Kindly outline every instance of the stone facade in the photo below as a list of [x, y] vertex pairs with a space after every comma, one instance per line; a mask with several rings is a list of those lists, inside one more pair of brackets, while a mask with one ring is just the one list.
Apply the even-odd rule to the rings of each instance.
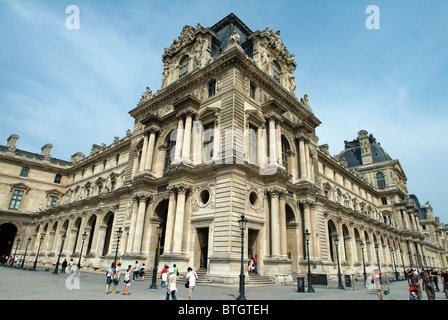
[[[313, 113], [308, 96], [297, 97], [294, 73], [296, 66], [294, 55], [289, 53], [277, 32], [267, 29], [253, 32], [232, 13], [211, 28], [186, 26], [163, 55], [164, 68], [161, 87], [155, 94], [148, 86], [137, 106], [128, 113], [135, 119], [134, 128], [121, 139], [117, 137], [111, 145], [93, 145], [89, 156], [75, 152], [70, 162], [51, 158], [51, 145], [44, 146], [40, 155], [16, 149], [18, 135], [11, 135], [6, 146], [0, 146], [0, 227], [11, 234], [8, 245], [3, 245], [3, 253], [13, 254], [19, 237], [17, 254], [23, 255], [27, 245], [25, 239], [32, 238], [28, 250], [29, 259], [34, 259], [42, 236], [39, 261], [51, 265], [55, 263], [62, 244], [61, 234], [67, 235], [62, 251], [62, 258], [78, 258], [82, 249], [83, 267], [103, 269], [110, 265], [117, 251], [119, 259], [126, 264], [137, 260], [152, 268], [157, 244], [157, 226], [162, 225], [159, 265], [176, 263], [182, 271], [189, 266], [206, 269], [207, 276], [215, 282], [237, 283], [240, 270], [241, 234], [238, 221], [243, 213], [248, 221], [245, 233], [244, 253], [248, 257], [258, 255], [260, 273], [271, 277], [304, 275], [307, 271], [305, 230], [310, 230], [309, 254], [314, 273], [332, 275], [337, 273], [338, 252], [343, 274], [363, 274], [363, 252], [367, 266], [377, 264], [377, 250], [382, 270], [391, 272], [395, 257], [397, 267], [417, 266], [414, 257], [425, 257], [424, 266], [447, 267], [447, 231], [431, 212], [423, 222], [418, 217], [418, 209], [408, 196], [406, 177], [398, 161], [386, 157], [380, 161], [372, 155], [369, 146], [374, 144], [365, 131], [360, 132], [357, 140], [345, 146], [359, 148], [361, 162], [349, 165], [344, 155], [330, 156], [326, 145], [319, 146], [315, 130], [321, 123]], [[384, 186], [375, 180], [379, 171], [385, 174]], [[123, 232], [117, 249], [117, 232], [120, 228]], [[85, 231], [87, 236], [84, 242], [81, 236]]]

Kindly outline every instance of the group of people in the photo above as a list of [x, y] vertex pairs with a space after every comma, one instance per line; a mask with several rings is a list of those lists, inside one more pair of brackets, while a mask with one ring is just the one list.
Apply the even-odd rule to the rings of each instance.
[[[121, 273], [121, 263], [115, 264], [115, 262], [112, 262], [111, 266], [107, 272], [106, 275], [106, 294], [113, 293], [111, 294], [116, 294], [116, 288], [118, 285], [120, 279]], [[131, 279], [132, 265], [128, 265], [127, 270], [126, 270], [123, 282], [124, 282], [124, 286], [123, 290], [122, 295], [129, 295], [129, 289], [131, 281]], [[113, 283], [113, 287], [112, 292], [109, 292], [110, 287]]]
[[445, 295], [448, 299], [448, 274], [446, 269], [438, 270], [431, 268], [432, 269], [423, 270], [420, 274], [417, 270], [409, 269], [407, 270], [409, 290], [410, 296], [410, 300], [422, 300], [422, 291], [425, 291], [428, 300], [435, 300], [435, 293], [440, 292], [439, 283], [439, 277], [440, 277], [443, 292], [445, 292]]
[[[166, 300], [169, 300], [170, 296], [173, 300], [177, 300], [176, 295], [178, 291], [177, 286], [177, 281], [179, 274], [178, 270], [175, 264], [170, 269], [167, 264], [163, 267], [161, 274], [162, 281], [161, 286], [163, 287], [167, 287]], [[144, 276], [145, 264], [140, 267], [137, 260], [134, 266], [128, 265], [124, 275], [124, 285], [122, 295], [130, 295], [129, 288], [132, 281], [144, 281]], [[106, 294], [113, 293], [111, 294], [116, 294], [116, 287], [118, 286], [121, 274], [121, 263], [112, 262], [111, 266], [106, 274]], [[190, 300], [193, 300], [193, 291], [196, 285], [196, 280], [198, 277], [191, 267], [188, 267], [186, 277], [185, 275], [186, 282], [185, 287], [188, 288], [188, 295]], [[112, 292], [109, 291], [112, 284]]]
[[256, 273], [254, 274], [258, 274], [258, 264], [257, 255], [254, 256], [256, 257], [251, 257], [248, 264], [248, 272], [251, 274]]
[[[161, 287], [167, 287], [166, 300], [169, 300], [170, 296], [173, 300], [177, 300], [176, 295], [178, 291], [177, 286], [177, 280], [179, 276], [178, 268], [174, 263], [172, 268], [165, 264], [161, 272]], [[187, 267], [187, 273], [185, 277], [186, 282], [185, 287], [188, 288], [188, 295], [190, 300], [193, 300], [193, 291], [196, 285], [196, 280], [198, 277], [191, 267]]]

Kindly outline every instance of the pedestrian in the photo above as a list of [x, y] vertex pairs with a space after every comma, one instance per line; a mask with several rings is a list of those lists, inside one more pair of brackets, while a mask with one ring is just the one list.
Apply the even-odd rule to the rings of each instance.
[[[112, 283], [112, 279], [115, 277], [116, 273], [116, 267], [115, 262], [112, 262], [111, 266], [106, 274], [106, 294], [107, 294], [111, 293], [109, 291], [110, 286]], [[114, 291], [113, 293], [115, 293]], [[115, 290], [115, 287], [114, 288]]]
[[163, 270], [162, 268], [161, 276], [162, 282], [161, 281], [161, 286], [163, 287], [167, 286], [168, 272], [168, 267], [165, 263]]
[[423, 289], [425, 290], [428, 300], [435, 300], [435, 291], [433, 279], [434, 276], [430, 274], [429, 270], [425, 270], [423, 273], [423, 278], [422, 276], [423, 284]]
[[113, 278], [113, 293], [116, 293], [115, 290], [118, 285], [121, 271], [121, 263], [119, 262], [116, 267], [115, 272], [115, 274]]
[[411, 299], [413, 295], [414, 292], [417, 297], [419, 301], [420, 299], [419, 288], [420, 282], [419, 278], [414, 272], [411, 268], [407, 271], [408, 275], [408, 281], [410, 297]]
[[133, 273], [133, 280], [137, 281], [138, 279], [139, 266], [138, 261], [136, 261], [134, 266]]
[[188, 288], [188, 295], [190, 300], [193, 300], [193, 298], [192, 294], [194, 289], [196, 285], [197, 274], [195, 273], [191, 267], [188, 267], [187, 272], [187, 274], [185, 278], [187, 281], [185, 287]]
[[258, 274], [258, 261], [257, 256], [256, 254], [253, 260], [254, 267], [255, 271], [255, 274]]
[[128, 265], [128, 267], [125, 273], [124, 281], [124, 286], [122, 295], [130, 295], [129, 290], [129, 288], [131, 280], [131, 275], [132, 265]]
[[177, 268], [176, 264], [173, 264], [173, 271], [176, 276], [179, 276], [178, 268]]
[[174, 272], [174, 269], [170, 269], [169, 271], [170, 275], [168, 281], [167, 291], [166, 296], [166, 300], [169, 300], [170, 293], [173, 300], [177, 300], [176, 296], [177, 286], [176, 287], [177, 281], [177, 276]]
[[439, 273], [435, 269], [431, 268], [430, 274], [434, 276], [433, 279], [435, 287], [435, 290], [438, 292], [440, 292], [438, 284], [438, 277]]
[[381, 277], [382, 273], [378, 270], [380, 269], [375, 269], [374, 272], [373, 279], [377, 295], [381, 301], [382, 300], [383, 300], [384, 293], [384, 289], [382, 284], [381, 281]]
[[140, 281], [144, 281], [145, 269], [145, 264], [143, 263], [141, 268], [139, 269], [139, 273]]
[[442, 269], [441, 274], [441, 280], [443, 288], [444, 294], [445, 292], [445, 297], [448, 298], [448, 274], [446, 269]]
[[68, 267], [66, 271], [67, 273], [71, 273], [73, 265], [74, 265], [73, 259], [70, 259], [70, 261], [68, 265]]
[[66, 270], [68, 264], [67, 259], [64, 259], [64, 260], [61, 267], [61, 273], [65, 273], [66, 271]]

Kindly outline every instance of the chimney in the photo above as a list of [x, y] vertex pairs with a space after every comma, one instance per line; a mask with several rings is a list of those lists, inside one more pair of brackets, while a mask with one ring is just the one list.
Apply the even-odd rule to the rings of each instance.
[[20, 137], [16, 134], [12, 134], [7, 140], [7, 146], [9, 151], [14, 151], [16, 148], [16, 143]]
[[361, 150], [362, 162], [362, 164], [370, 164], [374, 161], [373, 160], [371, 152], [370, 143], [368, 135], [368, 131], [362, 130], [358, 132], [358, 138]]
[[41, 149], [41, 155], [42, 155], [47, 159], [51, 158], [51, 157], [50, 153], [52, 148], [53, 148], [53, 145], [51, 144], [48, 144], [44, 145]]

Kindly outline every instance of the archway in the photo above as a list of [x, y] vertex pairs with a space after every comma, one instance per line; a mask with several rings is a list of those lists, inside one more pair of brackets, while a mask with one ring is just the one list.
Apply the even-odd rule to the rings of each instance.
[[14, 245], [14, 239], [17, 233], [17, 227], [14, 225], [10, 223], [6, 223], [1, 225], [0, 226], [0, 256], [1, 258], [4, 254], [6, 256], [10, 256], [11, 254], [12, 249]]
[[[167, 218], [169, 201], [167, 200], [162, 200], [157, 206], [154, 211], [154, 215], [159, 218], [162, 227], [162, 231], [159, 249], [159, 253], [160, 255], [164, 252], [164, 248], [166, 229]], [[155, 252], [157, 244], [157, 238], [153, 245], [152, 243], [150, 252]], [[153, 224], [154, 228], [158, 228], [158, 224]], [[157, 235], [157, 231], [153, 234]]]

